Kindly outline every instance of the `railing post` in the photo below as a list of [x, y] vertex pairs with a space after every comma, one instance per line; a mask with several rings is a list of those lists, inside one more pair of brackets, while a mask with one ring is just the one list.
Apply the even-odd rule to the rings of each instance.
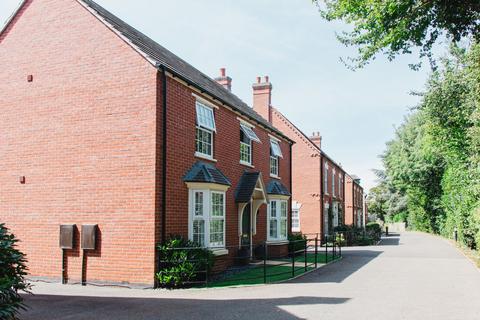
[[304, 252], [305, 268], [305, 273], [307, 270], [307, 239], [305, 239]]
[[267, 256], [268, 252], [267, 247], [267, 243], [265, 240], [264, 245], [264, 261], [263, 265], [264, 277], [264, 282], [266, 285], [267, 281]]
[[292, 278], [295, 277], [295, 250], [296, 252], [295, 247], [295, 241], [293, 241], [292, 250]]
[[205, 281], [206, 286], [208, 289], [208, 285], [209, 271], [209, 267], [208, 258], [205, 258], [206, 266], [206, 273], [205, 278], [206, 276]]
[[328, 235], [325, 235], [325, 260], [327, 264], [328, 262]]
[[317, 260], [318, 254], [318, 236], [316, 236], [315, 239], [315, 269], [317, 269], [318, 263], [318, 258]]

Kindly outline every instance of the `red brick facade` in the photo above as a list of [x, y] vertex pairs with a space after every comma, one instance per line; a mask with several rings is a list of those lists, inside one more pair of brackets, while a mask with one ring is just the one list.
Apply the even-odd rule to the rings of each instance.
[[[298, 210], [300, 219], [300, 232], [310, 237], [320, 236], [332, 231], [333, 227], [343, 223], [344, 211], [344, 170], [321, 151], [321, 138], [318, 133], [310, 137], [307, 136], [291, 122], [276, 108], [271, 105], [272, 86], [268, 77], [263, 78], [259, 77], [253, 87], [254, 109], [295, 142], [292, 148], [292, 200], [294, 208]], [[333, 209], [332, 214], [329, 220], [324, 219], [326, 213], [329, 207]], [[327, 180], [324, 185], [324, 176]]]
[[[19, 248], [27, 254], [31, 275], [58, 279], [61, 275], [61, 251], [59, 247], [59, 224], [99, 224], [97, 249], [87, 254], [87, 281], [98, 281], [152, 284], [156, 265], [155, 248], [161, 239], [163, 132], [163, 85], [161, 75], [155, 66], [75, 0], [28, 0], [0, 36], [0, 125], [2, 132], [0, 139], [0, 219], [22, 241]], [[279, 162], [279, 174], [282, 184], [290, 190], [290, 142], [269, 129], [249, 120], [262, 143], [253, 143], [253, 168], [239, 164], [240, 113], [202, 93], [170, 74], [167, 78], [166, 213], [166, 234], [188, 235], [188, 189], [182, 178], [198, 159], [195, 155], [195, 93], [213, 105], [217, 130], [214, 136], [214, 164], [233, 183], [226, 193], [226, 246], [239, 245], [237, 205], [234, 198], [235, 189], [244, 170], [261, 171], [265, 185], [269, 180], [270, 134], [279, 139], [283, 157]], [[77, 232], [75, 249], [67, 251], [67, 274], [70, 281], [78, 281], [81, 276], [82, 255]], [[265, 240], [267, 232], [266, 205], [262, 205], [258, 212], [256, 242]], [[25, 175], [25, 184], [19, 181]]]
[[345, 224], [354, 226], [359, 227], [363, 226], [366, 220], [366, 213], [364, 213], [363, 202], [363, 189], [360, 184], [358, 179], [347, 174], [346, 176], [345, 191]]

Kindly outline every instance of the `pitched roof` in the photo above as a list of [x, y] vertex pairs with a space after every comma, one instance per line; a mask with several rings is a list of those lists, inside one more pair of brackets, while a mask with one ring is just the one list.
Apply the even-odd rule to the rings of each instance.
[[184, 176], [183, 179], [184, 182], [189, 182], [212, 183], [224, 185], [231, 185], [231, 183], [227, 177], [218, 169], [214, 166], [210, 164], [201, 161], [197, 161], [192, 167]]
[[238, 184], [237, 188], [235, 192], [235, 201], [238, 203], [242, 203], [249, 202], [251, 199], [256, 185], [260, 175], [260, 172], [244, 172]]
[[238, 97], [209, 77], [156, 42], [120, 19], [92, 0], [78, 0], [85, 4], [96, 15], [102, 19], [98, 19], [117, 31], [124, 37], [136, 48], [158, 65], [165, 66], [168, 70], [189, 83], [208, 93], [237, 111], [265, 127], [274, 132], [289, 142], [294, 142], [273, 126]]
[[268, 194], [277, 195], [291, 196], [291, 195], [287, 188], [280, 182], [276, 180], [270, 180], [266, 188]]

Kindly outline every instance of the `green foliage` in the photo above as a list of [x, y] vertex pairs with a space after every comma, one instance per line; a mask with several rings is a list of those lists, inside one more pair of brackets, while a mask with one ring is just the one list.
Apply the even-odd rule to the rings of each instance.
[[180, 236], [174, 236], [164, 244], [158, 247], [160, 263], [160, 270], [156, 275], [159, 286], [167, 288], [177, 288], [189, 286], [193, 282], [205, 280], [206, 272], [210, 272], [213, 266], [214, 260], [214, 256], [211, 250], [199, 247], [197, 244]]
[[368, 222], [365, 227], [367, 234], [367, 236], [372, 238], [378, 241], [381, 237], [382, 231], [380, 224], [379, 224], [375, 222]]
[[418, 230], [436, 233], [451, 237], [456, 227], [460, 241], [471, 248], [480, 247], [480, 220], [477, 215], [480, 204], [480, 64], [480, 45], [474, 44], [469, 52], [453, 46], [449, 59], [444, 59], [442, 68], [431, 75], [419, 106], [404, 122], [398, 129], [395, 138], [387, 144], [387, 148], [382, 158], [385, 169], [384, 176], [377, 189], [390, 188], [389, 193], [380, 193], [388, 198], [379, 200], [375, 189], [373, 209], [386, 212], [384, 203], [393, 200], [397, 194], [406, 198], [406, 208], [394, 213], [394, 216], [403, 212], [407, 213], [406, 219], [410, 228]]
[[480, 2], [476, 0], [454, 0], [444, 1], [422, 0], [384, 0], [380, 1], [366, 0], [313, 0], [317, 5], [323, 18], [329, 21], [341, 20], [353, 26], [353, 30], [341, 34], [337, 36], [340, 42], [348, 46], [358, 46], [358, 57], [349, 59], [353, 68], [362, 67], [375, 58], [378, 53], [385, 53], [391, 61], [399, 54], [411, 53], [414, 48], [420, 48], [420, 57], [431, 57], [431, 49], [435, 42], [444, 34], [456, 42], [466, 37], [472, 36], [477, 38], [480, 33]]
[[27, 274], [26, 260], [25, 255], [18, 250], [16, 248], [18, 241], [13, 234], [10, 234], [9, 231], [4, 224], [0, 224], [0, 319], [12, 320], [17, 318], [18, 311], [25, 308], [22, 298], [19, 293], [20, 291], [29, 292], [30, 287], [25, 278]]
[[307, 239], [307, 237], [306, 236], [301, 234], [302, 233], [295, 233], [293, 234], [289, 234], [288, 237], [289, 242], [288, 249], [289, 247], [289, 252], [294, 252], [302, 250], [304, 250]]

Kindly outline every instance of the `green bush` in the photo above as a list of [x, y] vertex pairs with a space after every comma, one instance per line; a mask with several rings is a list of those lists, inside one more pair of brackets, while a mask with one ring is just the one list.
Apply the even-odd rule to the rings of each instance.
[[156, 275], [157, 280], [160, 287], [169, 288], [178, 288], [190, 286], [193, 282], [204, 281], [212, 269], [214, 261], [214, 256], [212, 251], [208, 249], [199, 247], [197, 244], [180, 236], [174, 236], [164, 244], [158, 247], [160, 263], [160, 270]]
[[378, 223], [374, 222], [368, 222], [366, 226], [366, 232], [368, 236], [376, 240], [380, 240], [382, 231], [381, 228], [381, 227]]
[[305, 245], [307, 240], [306, 236], [300, 233], [294, 233], [296, 234], [291, 234], [288, 236], [289, 244], [289, 252], [291, 253], [305, 249]]
[[25, 278], [27, 274], [26, 260], [25, 255], [16, 249], [16, 245], [18, 241], [13, 234], [10, 234], [9, 231], [4, 224], [0, 224], [0, 319], [12, 320], [16, 318], [19, 310], [25, 310], [25, 305], [23, 304], [23, 300], [19, 293], [20, 291], [29, 292], [30, 287]]

